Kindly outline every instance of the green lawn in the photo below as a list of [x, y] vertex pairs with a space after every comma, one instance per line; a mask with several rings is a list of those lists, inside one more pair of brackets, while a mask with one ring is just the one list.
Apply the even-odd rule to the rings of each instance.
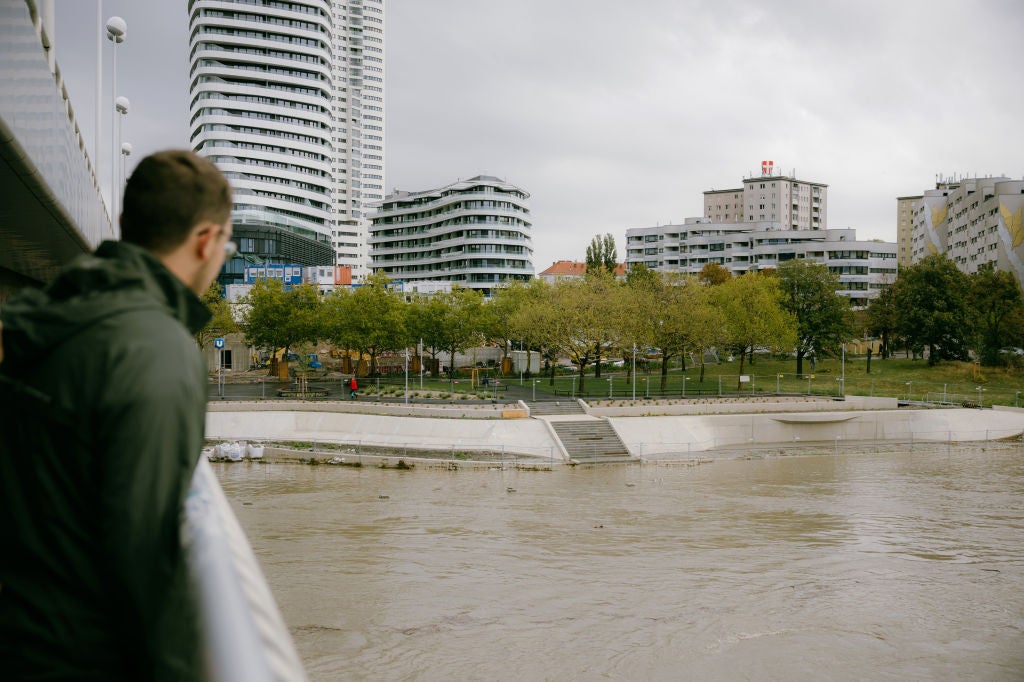
[[[894, 397], [901, 399], [941, 401], [944, 395], [948, 402], [977, 401], [980, 386], [982, 405], [1024, 405], [1024, 371], [1001, 368], [983, 368], [972, 363], [943, 362], [929, 369], [926, 360], [872, 358], [870, 375], [865, 356], [848, 356], [845, 363], [845, 393], [851, 395]], [[759, 395], [778, 393], [840, 396], [844, 365], [840, 358], [823, 359], [812, 372], [810, 362], [804, 361], [804, 375], [796, 375], [796, 360], [757, 357], [753, 366], [745, 362], [743, 374], [750, 380], [739, 384], [739, 363], [735, 361], [705, 367], [704, 381], [700, 383], [700, 367], [688, 367], [684, 374], [676, 364], [669, 371], [666, 389], [661, 391], [660, 368], [652, 365], [649, 373], [638, 366], [635, 387], [636, 399], [647, 397], [714, 395]], [[552, 387], [548, 376], [520, 377], [516, 375], [501, 376], [492, 370], [489, 375], [513, 386], [521, 385], [539, 398], [553, 395], [595, 398], [610, 396], [631, 399], [634, 394], [634, 381], [624, 368], [616, 368], [610, 372], [604, 368], [601, 378], [595, 378], [592, 368], [585, 378], [583, 395], [579, 390], [578, 378], [571, 374], [558, 374]], [[484, 392], [481, 386], [472, 387], [468, 376], [457, 378], [454, 386], [446, 379], [431, 379], [429, 375], [424, 377], [422, 390], [418, 376], [409, 376], [409, 394], [446, 393], [453, 397]], [[404, 377], [381, 379], [384, 393], [404, 392]], [[360, 379], [361, 393], [376, 393], [375, 379]]]
[[[1024, 392], [1024, 372], [1002, 368], [982, 368], [972, 363], [944, 362], [930, 369], [925, 360], [887, 359], [872, 358], [870, 375], [865, 356], [847, 357], [845, 364], [845, 394], [892, 397], [915, 400], [945, 400], [959, 403], [963, 400], [977, 401], [980, 386], [982, 404], [1024, 405], [1024, 396], [1018, 396], [1017, 392]], [[636, 398], [644, 397], [710, 395], [761, 394], [778, 392], [791, 394], [840, 395], [844, 364], [840, 358], [831, 358], [820, 361], [812, 372], [809, 361], [804, 363], [804, 374], [796, 375], [796, 361], [758, 357], [753, 365], [745, 363], [743, 373], [750, 381], [739, 383], [739, 362], [731, 362], [705, 366], [704, 382], [700, 382], [700, 367], [688, 367], [684, 374], [678, 367], [670, 368], [665, 392], [661, 390], [660, 369], [652, 367], [650, 374], [638, 368], [635, 386]], [[633, 398], [634, 382], [625, 370], [618, 368], [609, 374], [606, 369], [600, 378], [595, 378], [592, 371], [584, 378], [585, 397], [608, 396], [610, 390], [615, 397]], [[577, 376], [560, 376], [555, 379], [554, 391], [561, 395], [579, 394]], [[536, 384], [537, 394], [553, 392], [548, 377], [544, 377]], [[511, 377], [510, 383], [518, 383], [518, 377]]]

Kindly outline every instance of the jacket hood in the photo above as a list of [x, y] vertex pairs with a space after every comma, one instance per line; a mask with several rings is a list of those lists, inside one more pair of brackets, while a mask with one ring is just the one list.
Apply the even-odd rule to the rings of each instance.
[[4, 364], [18, 364], [40, 360], [72, 334], [79, 332], [106, 318], [133, 310], [161, 306], [194, 334], [206, 324], [211, 315], [200, 299], [148, 251], [131, 243], [106, 241], [102, 243], [94, 254], [77, 258], [47, 287], [41, 290], [26, 289], [11, 297], [0, 309]]

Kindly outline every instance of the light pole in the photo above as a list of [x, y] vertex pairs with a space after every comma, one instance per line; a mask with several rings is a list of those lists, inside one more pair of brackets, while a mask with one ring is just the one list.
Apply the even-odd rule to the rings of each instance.
[[537, 380], [533, 380], [532, 385], [532, 393], [533, 391], [532, 400], [536, 402], [536, 388]]
[[[125, 110], [121, 112], [118, 106], [117, 97], [117, 46], [125, 41], [127, 28], [126, 23], [121, 17], [113, 16], [106, 23], [106, 37], [113, 43], [112, 58], [112, 95], [115, 100], [115, 112], [123, 113], [127, 113], [127, 100], [125, 100]], [[112, 223], [112, 231], [116, 234], [115, 227], [118, 221], [116, 205], [117, 201], [118, 183], [117, 178], [119, 165], [117, 161], [119, 141], [114, 129], [115, 124], [112, 119], [113, 154], [111, 158], [112, 174], [111, 197], [110, 205], [112, 209], [111, 219]], [[97, 121], [97, 127], [101, 122]]]
[[980, 386], [977, 387], [978, 395], [978, 408], [980, 409], [983, 407], [982, 402], [982, 394], [983, 388]]
[[841, 397], [845, 397], [845, 341], [842, 345], [842, 352], [841, 375], [841, 379], [840, 383], [841, 393], [840, 392]]
[[408, 346], [406, 346], [405, 351], [405, 404], [409, 404], [409, 359]]
[[608, 379], [609, 381], [609, 398], [611, 399], [613, 395], [613, 375], [609, 375]]
[[103, 63], [102, 56], [103, 35], [105, 31], [103, 20], [102, 0], [97, 0], [96, 29], [98, 30], [96, 46], [96, 71], [95, 132], [94, 157], [93, 162], [95, 175], [98, 181], [100, 169], [100, 160], [102, 141], [102, 103], [103, 99], [102, 78], [102, 67]]
[[127, 142], [121, 143], [121, 188], [123, 191], [123, 186], [126, 182], [127, 159], [131, 154], [133, 150], [132, 145]]
[[634, 402], [636, 398], [636, 345], [634, 342], [633, 346], [632, 367], [632, 398]]
[[1015, 407], [1019, 407], [1019, 398], [1021, 391], [1017, 390], [1019, 391], [1015, 391]]
[[682, 377], [682, 382], [681, 397], [685, 397], [686, 395], [686, 384], [687, 378], [684, 374]]
[[910, 402], [912, 397], [912, 381], [905, 382], [908, 387], [907, 400], [909, 402]]
[[119, 181], [117, 192], [118, 197], [123, 192], [123, 188], [126, 183], [127, 178], [126, 177], [128, 158], [132, 152], [132, 145], [124, 141], [121, 145]]

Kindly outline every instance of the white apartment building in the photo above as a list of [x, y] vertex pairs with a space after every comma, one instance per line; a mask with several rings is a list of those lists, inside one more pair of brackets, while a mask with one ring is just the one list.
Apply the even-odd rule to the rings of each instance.
[[367, 274], [367, 205], [380, 202], [384, 195], [384, 0], [190, 0], [190, 119], [192, 148], [215, 161], [229, 178], [235, 192], [233, 215], [236, 232], [253, 231], [252, 250], [241, 254], [255, 260], [273, 261], [282, 246], [271, 237], [277, 231], [310, 241], [301, 252], [306, 265], [349, 265], [357, 281]]
[[972, 274], [985, 265], [991, 265], [998, 270], [1011, 272], [1024, 287], [1024, 181], [1002, 177], [990, 177], [938, 182], [935, 189], [925, 191], [913, 215], [912, 259], [915, 263], [929, 255], [938, 253], [945, 254], [965, 273]]
[[741, 188], [704, 191], [704, 218], [716, 223], [777, 222], [791, 230], [827, 230], [827, 184], [799, 180], [794, 177], [775, 175], [771, 165], [763, 164], [762, 175], [745, 178]]
[[824, 264], [840, 278], [837, 294], [849, 298], [853, 306], [862, 307], [897, 277], [896, 244], [877, 241], [858, 241], [853, 229], [812, 230], [787, 228], [784, 223], [767, 221], [720, 223], [703, 217], [687, 219], [684, 224], [629, 229], [626, 233], [626, 265], [642, 264], [653, 270], [697, 275], [707, 263], [717, 263], [735, 275], [775, 267], [786, 260], [805, 258]]
[[402, 281], [407, 290], [423, 288], [410, 285], [420, 282], [448, 283], [479, 290], [489, 297], [495, 287], [507, 280], [529, 280], [534, 276], [532, 234], [527, 192], [496, 177], [478, 176], [435, 189], [416, 192], [397, 191], [387, 196], [372, 218], [369, 241], [372, 271], [383, 270], [390, 278]]

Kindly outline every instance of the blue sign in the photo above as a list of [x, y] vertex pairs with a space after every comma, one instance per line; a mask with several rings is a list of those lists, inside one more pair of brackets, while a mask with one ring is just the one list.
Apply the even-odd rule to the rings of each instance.
[[225, 339], [222, 337], [218, 337], [214, 339], [214, 344], [215, 348], [219, 349], [223, 349], [225, 345]]

